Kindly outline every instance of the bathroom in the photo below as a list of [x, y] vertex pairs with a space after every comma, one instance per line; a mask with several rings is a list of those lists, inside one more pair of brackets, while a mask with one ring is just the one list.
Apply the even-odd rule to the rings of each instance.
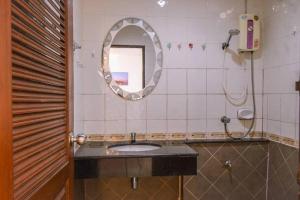
[[[46, 0], [42, 1], [0, 0], [0, 23], [8, 25], [0, 27], [0, 68], [2, 72], [0, 79], [1, 108], [0, 125], [1, 134], [0, 157], [7, 165], [0, 164], [0, 200], [24, 199], [50, 200], [54, 199], [95, 200], [274, 200], [294, 200], [299, 198], [299, 120], [300, 62], [300, 0], [294, 0]], [[137, 65], [137, 71], [125, 67], [121, 69], [115, 65]]]

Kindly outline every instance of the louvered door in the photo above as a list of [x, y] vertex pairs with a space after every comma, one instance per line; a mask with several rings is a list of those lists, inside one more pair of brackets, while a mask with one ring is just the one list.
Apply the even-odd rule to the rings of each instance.
[[[0, 40], [8, 47], [1, 51], [0, 57], [8, 55], [6, 64], [1, 64], [1, 70], [7, 70], [1, 77], [7, 79], [5, 83], [1, 81], [6, 90], [1, 91], [0, 94], [6, 97], [0, 104], [9, 106], [4, 111], [6, 116], [0, 116], [4, 121], [0, 125], [0, 130], [7, 135], [8, 139], [5, 149], [10, 156], [7, 164], [11, 167], [7, 172], [10, 179], [8, 195], [3, 197], [16, 200], [37, 199], [41, 200], [54, 199], [71, 199], [71, 193], [70, 188], [72, 184], [72, 153], [68, 137], [72, 129], [72, 70], [72, 27], [71, 2], [67, 0], [1, 0], [0, 6], [6, 6], [5, 17], [0, 22], [10, 23], [4, 29], [8, 41]], [[1, 7], [1, 13], [5, 7]], [[0, 154], [0, 158], [5, 155]]]

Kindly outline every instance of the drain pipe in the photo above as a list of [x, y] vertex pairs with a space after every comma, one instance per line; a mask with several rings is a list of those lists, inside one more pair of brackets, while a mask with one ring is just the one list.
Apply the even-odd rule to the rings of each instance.
[[178, 200], [183, 200], [183, 195], [184, 197], [183, 192], [184, 194], [183, 187], [184, 181], [183, 180], [183, 176], [179, 176], [179, 182], [178, 180], [179, 184], [178, 187], [179, 185], [178, 196]]
[[133, 190], [137, 190], [138, 184], [138, 178], [136, 177], [132, 177], [131, 180], [131, 185]]

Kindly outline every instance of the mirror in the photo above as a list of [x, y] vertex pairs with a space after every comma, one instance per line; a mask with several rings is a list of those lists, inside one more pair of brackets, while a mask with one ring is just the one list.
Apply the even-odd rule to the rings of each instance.
[[127, 100], [139, 100], [150, 94], [154, 89], [158, 83], [162, 70], [162, 65], [163, 55], [161, 43], [156, 33], [147, 22], [141, 19], [133, 18], [127, 18], [122, 20], [121, 20], [114, 25], [109, 32], [104, 42], [102, 54], [103, 54], [102, 71], [106, 82], [115, 94]]

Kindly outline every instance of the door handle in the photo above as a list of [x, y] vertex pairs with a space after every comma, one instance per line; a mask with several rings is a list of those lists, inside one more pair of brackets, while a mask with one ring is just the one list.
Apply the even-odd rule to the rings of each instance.
[[85, 142], [86, 144], [87, 136], [83, 134], [81, 134], [75, 136], [72, 134], [70, 134], [70, 142], [72, 146], [75, 142], [76, 143], [79, 145], [83, 145]]

